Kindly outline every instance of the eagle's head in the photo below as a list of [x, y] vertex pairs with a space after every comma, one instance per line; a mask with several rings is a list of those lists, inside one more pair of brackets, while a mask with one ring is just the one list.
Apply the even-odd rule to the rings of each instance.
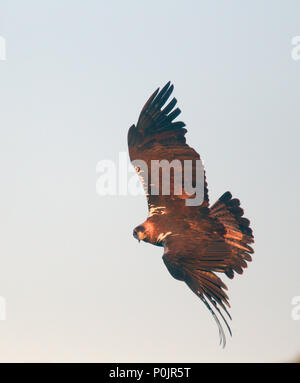
[[142, 240], [147, 242], [148, 236], [148, 235], [147, 231], [144, 225], [139, 225], [133, 230], [133, 234], [134, 238], [135, 238], [140, 242]]

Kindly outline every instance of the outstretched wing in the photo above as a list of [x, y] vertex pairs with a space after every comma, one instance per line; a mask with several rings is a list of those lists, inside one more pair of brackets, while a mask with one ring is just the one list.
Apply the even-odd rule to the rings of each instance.
[[230, 308], [229, 299], [225, 291], [228, 288], [214, 272], [223, 272], [230, 267], [236, 268], [245, 267], [243, 260], [232, 258], [232, 251], [230, 247], [218, 232], [220, 228], [216, 226], [215, 230], [208, 230], [203, 228], [203, 232], [171, 235], [166, 238], [164, 242], [165, 251], [163, 256], [163, 260], [170, 273], [174, 278], [185, 282], [196, 295], [202, 300], [213, 316], [219, 328], [220, 340], [224, 347], [226, 343], [226, 339], [224, 331], [218, 317], [220, 314], [231, 336], [231, 330], [226, 319], [221, 310], [231, 319], [226, 307]]
[[185, 282], [197, 296], [201, 299], [212, 314], [218, 325], [221, 341], [225, 347], [226, 340], [225, 335], [217, 314], [222, 317], [231, 335], [230, 327], [222, 314], [222, 310], [230, 317], [225, 306], [230, 307], [226, 293], [227, 287], [215, 273], [220, 272], [232, 279], [235, 273], [242, 274], [243, 269], [247, 267], [247, 263], [252, 261], [251, 255], [255, 252], [250, 245], [255, 242], [249, 220], [243, 216], [244, 212], [238, 199], [232, 199], [231, 192], [226, 192], [220, 198], [209, 210], [209, 215], [200, 219], [196, 217], [180, 217], [172, 216], [173, 223], [182, 229], [175, 234], [170, 233], [163, 241], [164, 250], [163, 261], [171, 274], [174, 278]]
[[[163, 107], [169, 98], [173, 90], [173, 86], [168, 82], [161, 90], [157, 89], [147, 101], [140, 114], [137, 125], [131, 126], [128, 133], [128, 142], [130, 158], [134, 165], [143, 185], [148, 201], [149, 209], [154, 209], [160, 206], [166, 206], [170, 200], [179, 202], [183, 206], [183, 200], [187, 198], [191, 198], [191, 194], [185, 193], [185, 185], [194, 186], [196, 182], [196, 162], [200, 160], [199, 154], [186, 143], [185, 135], [187, 131], [183, 122], [174, 120], [181, 112], [179, 108], [174, 108], [177, 102], [174, 97], [163, 110]], [[164, 195], [161, 184], [157, 185], [157, 181], [151, 178], [153, 160], [159, 161], [166, 160], [170, 163], [174, 160], [179, 160], [174, 165], [170, 180], [170, 191], [169, 195]], [[208, 207], [208, 195], [207, 184], [204, 176], [202, 183], [204, 187], [204, 197], [201, 207]], [[192, 165], [192, 170], [188, 176], [183, 173], [185, 160], [189, 160]], [[147, 168], [145, 172], [138, 164], [139, 161], [145, 162]], [[177, 172], [181, 172], [182, 177], [176, 177]], [[152, 193], [154, 189], [158, 191], [156, 194]], [[181, 187], [183, 193], [178, 193]], [[185, 177], [185, 184], [183, 181]]]

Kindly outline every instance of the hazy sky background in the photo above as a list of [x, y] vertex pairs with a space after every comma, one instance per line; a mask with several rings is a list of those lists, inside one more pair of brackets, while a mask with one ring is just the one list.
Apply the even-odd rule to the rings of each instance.
[[[300, 34], [300, 1], [128, 1], [70, 0], [32, 1], [0, 0], [0, 35], [6, 38], [8, 61], [0, 61], [0, 167], [1, 181], [0, 220], [0, 294], [7, 300], [7, 320], [0, 322], [0, 361], [119, 362], [222, 362], [285, 361], [293, 359], [300, 351], [300, 321], [291, 320], [292, 298], [300, 295], [299, 212], [299, 175], [300, 61], [291, 60], [291, 37]], [[127, 129], [137, 120], [140, 109], [156, 87], [164, 85], [169, 80], [174, 81], [176, 97], [188, 130], [187, 141], [200, 153], [206, 168], [211, 202], [227, 190], [240, 199], [246, 215], [251, 221], [256, 239], [254, 261], [244, 273], [230, 281], [223, 277], [229, 287], [233, 335], [224, 351], [219, 347], [217, 327], [207, 309], [184, 284], [172, 279], [162, 261], [162, 249], [138, 242], [132, 236], [132, 229], [147, 218], [147, 206], [144, 197], [121, 196], [101, 197], [96, 194], [96, 164], [103, 159], [117, 160], [119, 152], [127, 150]]]

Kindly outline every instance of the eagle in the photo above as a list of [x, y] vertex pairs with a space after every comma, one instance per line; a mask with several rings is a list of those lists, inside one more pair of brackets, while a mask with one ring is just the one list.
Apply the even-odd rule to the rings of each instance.
[[[186, 203], [194, 196], [182, 189], [182, 193], [174, 192], [180, 181], [175, 175], [178, 170], [178, 164], [183, 166], [185, 161], [190, 161], [193, 171], [186, 175], [190, 184], [195, 186], [196, 178], [195, 170], [197, 161], [201, 161], [198, 153], [186, 143], [185, 135], [187, 131], [182, 121], [174, 121], [182, 111], [176, 107], [177, 102], [176, 98], [169, 99], [175, 87], [169, 82], [161, 89], [157, 88], [143, 107], [139, 116], [137, 124], [130, 127], [128, 133], [128, 145], [130, 159], [140, 179], [146, 194], [148, 206], [148, 218], [133, 230], [134, 238], [163, 248], [164, 252], [162, 258], [165, 265], [171, 275], [176, 279], [185, 283], [201, 300], [210, 312], [217, 324], [219, 332], [220, 342], [224, 349], [226, 342], [226, 338], [223, 326], [226, 326], [230, 335], [232, 334], [228, 321], [231, 317], [228, 311], [230, 307], [226, 285], [216, 273], [223, 273], [230, 279], [234, 278], [235, 273], [242, 274], [243, 270], [252, 259], [251, 255], [254, 251], [250, 244], [254, 242], [253, 233], [248, 219], [244, 217], [244, 212], [240, 205], [239, 199], [233, 197], [229, 191], [225, 192], [212, 206], [209, 202], [208, 191], [205, 170], [203, 174], [203, 197], [200, 205], [196, 206]], [[170, 171], [170, 193], [163, 193], [161, 189], [163, 179], [151, 179], [153, 164], [165, 160], [170, 162], [177, 160], [172, 173]], [[139, 162], [146, 164], [145, 168], [135, 165]], [[154, 182], [157, 187], [157, 192], [153, 193]]]

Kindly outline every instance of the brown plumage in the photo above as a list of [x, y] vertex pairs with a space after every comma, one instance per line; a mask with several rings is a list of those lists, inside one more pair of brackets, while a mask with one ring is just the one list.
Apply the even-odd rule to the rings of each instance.
[[[178, 179], [174, 176], [186, 159], [192, 161], [193, 169], [189, 182], [194, 185], [196, 161], [201, 159], [199, 155], [193, 148], [186, 144], [185, 135], [187, 131], [183, 122], [173, 120], [181, 113], [179, 108], [174, 109], [177, 101], [174, 97], [164, 109], [163, 108], [173, 90], [173, 85], [169, 82], [161, 90], [157, 89], [149, 99], [141, 111], [137, 125], [132, 125], [128, 132], [128, 142], [130, 158], [136, 164], [136, 160], [143, 160], [148, 166], [148, 175], [137, 165], [136, 170], [141, 180], [147, 197], [149, 212], [147, 220], [135, 228], [133, 234], [135, 238], [164, 248], [163, 260], [170, 273], [174, 278], [185, 282], [196, 295], [201, 299], [212, 314], [218, 325], [221, 343], [225, 346], [226, 340], [218, 315], [223, 319], [230, 333], [230, 328], [221, 310], [231, 319], [227, 310], [230, 306], [226, 292], [227, 287], [215, 273], [224, 273], [230, 278], [234, 278], [234, 273], [242, 274], [247, 265], [246, 261], [251, 261], [251, 255], [254, 251], [249, 245], [254, 242], [252, 231], [249, 225], [249, 220], [243, 217], [244, 212], [240, 207], [239, 199], [232, 198], [231, 192], [224, 193], [215, 204], [209, 207], [207, 183], [204, 175], [204, 197], [201, 206], [187, 206], [186, 201], [192, 195], [185, 193], [184, 188], [181, 194], [174, 193]], [[151, 180], [151, 160], [181, 161], [170, 177], [170, 195], [163, 195], [161, 188], [161, 178], [157, 186], [159, 191], [157, 195], [153, 195], [152, 188], [155, 181]]]

